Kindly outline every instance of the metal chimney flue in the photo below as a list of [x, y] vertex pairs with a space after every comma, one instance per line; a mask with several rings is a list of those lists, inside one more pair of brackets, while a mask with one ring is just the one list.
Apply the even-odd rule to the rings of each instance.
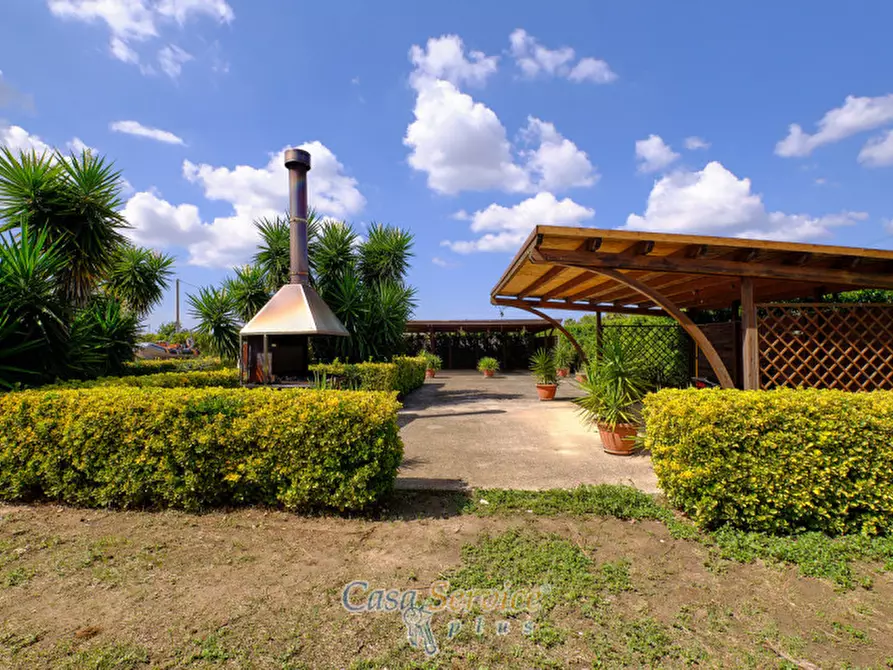
[[290, 264], [289, 283], [295, 284], [309, 285], [309, 268], [307, 226], [308, 207], [307, 174], [311, 168], [311, 157], [308, 151], [295, 148], [285, 150], [285, 165], [289, 173], [289, 208], [290, 230]]

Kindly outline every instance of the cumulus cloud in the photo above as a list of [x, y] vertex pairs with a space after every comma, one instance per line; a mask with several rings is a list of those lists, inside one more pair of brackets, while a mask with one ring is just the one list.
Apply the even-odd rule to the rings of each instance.
[[784, 157], [800, 157], [810, 155], [817, 147], [842, 140], [856, 134], [874, 129], [893, 122], [893, 93], [884, 96], [872, 97], [847, 96], [843, 105], [827, 112], [817, 124], [818, 130], [813, 134], [805, 133], [799, 124], [791, 124], [787, 137], [777, 143], [774, 153]]
[[893, 129], [869, 140], [863, 147], [858, 156], [859, 162], [870, 167], [877, 167], [893, 165]]
[[605, 61], [587, 57], [575, 62], [576, 54], [574, 49], [566, 46], [555, 49], [546, 48], [524, 30], [519, 28], [510, 34], [510, 51], [523, 76], [530, 79], [542, 76], [566, 78], [576, 82], [590, 81], [601, 84], [610, 83], [618, 78]]
[[113, 122], [109, 125], [111, 131], [150, 139], [167, 144], [185, 145], [184, 140], [172, 132], [156, 128], [145, 126], [137, 121], [129, 120]]
[[659, 135], [652, 134], [647, 139], [636, 141], [635, 146], [635, 153], [639, 162], [638, 167], [639, 172], [646, 173], [659, 171], [665, 168], [677, 160], [681, 156], [672, 150]]
[[[131, 197], [124, 210], [125, 216], [133, 228], [129, 233], [136, 242], [160, 247], [180, 247], [188, 250], [190, 264], [211, 267], [228, 267], [249, 261], [258, 240], [252, 221], [257, 217], [282, 215], [288, 204], [288, 180], [283, 161], [284, 149], [270, 155], [267, 163], [261, 167], [242, 165], [231, 167], [192, 163], [188, 160], [183, 162], [183, 175], [186, 180], [200, 186], [206, 199], [224, 202], [230, 205], [231, 213], [205, 222], [194, 204], [172, 205], [154, 191], [144, 191]], [[344, 167], [327, 147], [317, 140], [300, 146], [312, 154], [313, 165], [308, 184], [310, 204], [324, 215], [343, 218], [360, 212], [367, 202], [358, 189], [356, 180], [344, 174]]]
[[574, 187], [584, 187], [594, 185], [598, 176], [586, 153], [578, 148], [575, 144], [558, 133], [554, 125], [533, 117], [528, 117], [528, 125], [521, 133], [528, 143], [538, 143], [538, 149], [523, 153], [526, 159], [526, 168], [537, 188], [547, 191], [556, 191]]
[[560, 135], [552, 124], [531, 118], [520, 135], [527, 145], [539, 144], [516, 152], [508, 138], [506, 130], [494, 111], [458, 88], [460, 82], [482, 84], [496, 68], [496, 60], [476, 51], [466, 58], [461, 40], [454, 35], [428, 40], [425, 50], [415, 45], [409, 52], [415, 68], [409, 81], [416, 92], [415, 119], [407, 128], [403, 143], [411, 150], [407, 161], [413, 169], [426, 173], [428, 186], [439, 193], [452, 194], [470, 190], [499, 190], [507, 192], [532, 192], [592, 185], [597, 176], [586, 154]]
[[443, 241], [442, 245], [458, 253], [466, 254], [476, 252], [515, 252], [536, 225], [578, 225], [594, 216], [595, 210], [583, 206], [568, 198], [558, 200], [552, 193], [542, 192], [511, 207], [493, 204], [471, 215], [471, 232], [483, 234], [475, 240]]
[[[134, 45], [160, 39], [167, 25], [184, 25], [191, 20], [204, 18], [214, 20], [222, 24], [231, 22], [235, 15], [227, 0], [129, 0], [123, 1], [101, 0], [46, 0], [52, 15], [62, 19], [91, 23], [105, 24], [109, 32], [109, 52], [116, 59], [126, 63], [139, 65], [145, 74], [155, 71], [152, 67], [144, 64]], [[181, 54], [166, 51], [163, 47], [158, 55], [163, 71], [167, 72], [164, 64], [176, 63]], [[179, 60], [179, 67], [187, 61]]]
[[849, 225], [868, 217], [864, 212], [844, 212], [816, 217], [804, 214], [788, 214], [781, 212], [767, 212], [760, 195], [752, 192], [750, 179], [740, 179], [716, 161], [708, 163], [700, 172], [678, 171], [663, 177], [656, 182], [651, 192], [643, 215], [630, 214], [624, 229], [674, 233], [690, 233], [751, 238], [799, 241], [827, 237], [834, 227]]
[[706, 141], [702, 138], [697, 136], [690, 136], [685, 139], [684, 143], [686, 150], [696, 150], [707, 149], [712, 145]]
[[0, 146], [5, 147], [15, 154], [26, 152], [36, 151], [39, 154], [53, 149], [38, 136], [30, 133], [22, 127], [15, 125], [0, 125]]
[[438, 38], [430, 38], [424, 48], [414, 44], [410, 50], [410, 59], [415, 67], [412, 79], [445, 80], [457, 86], [462, 84], [483, 85], [489, 77], [497, 72], [498, 56], [489, 56], [479, 51], [470, 51], [466, 58], [464, 44], [458, 35], [445, 35]]

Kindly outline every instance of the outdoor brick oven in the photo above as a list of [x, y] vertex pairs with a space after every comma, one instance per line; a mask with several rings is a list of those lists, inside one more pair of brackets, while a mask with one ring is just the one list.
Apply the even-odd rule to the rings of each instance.
[[251, 320], [240, 330], [240, 379], [243, 384], [276, 384], [305, 383], [308, 378], [309, 352], [309, 337], [314, 335], [349, 336], [348, 331], [309, 283], [309, 266], [307, 232], [308, 199], [307, 194], [307, 174], [312, 166], [309, 152], [299, 149], [288, 149], [285, 153], [285, 165], [289, 173], [290, 265], [289, 280]]

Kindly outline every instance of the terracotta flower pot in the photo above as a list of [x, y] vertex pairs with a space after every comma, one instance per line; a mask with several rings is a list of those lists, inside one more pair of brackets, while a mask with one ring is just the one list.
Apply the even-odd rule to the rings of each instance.
[[495, 373], [495, 371], [491, 370], [485, 370], [484, 369], [483, 374], [485, 377], [493, 377]]
[[582, 373], [578, 373], [576, 376], [576, 380], [577, 382], [582, 384], [586, 382], [587, 381], [587, 377], [586, 375]]
[[557, 384], [543, 384], [537, 383], [536, 385], [538, 397], [540, 401], [553, 400], [557, 390]]
[[634, 441], [638, 431], [638, 426], [631, 424], [617, 424], [612, 431], [609, 427], [603, 424], [598, 424], [599, 432], [605, 453], [617, 455], [631, 455], [635, 449], [635, 443]]
[[557, 375], [560, 377], [565, 378], [567, 377], [569, 373], [569, 369], [565, 368], [561, 368], [557, 370]]
[[436, 370], [432, 369], [426, 369], [426, 373], [425, 374], [426, 378], [435, 378], [436, 376]]

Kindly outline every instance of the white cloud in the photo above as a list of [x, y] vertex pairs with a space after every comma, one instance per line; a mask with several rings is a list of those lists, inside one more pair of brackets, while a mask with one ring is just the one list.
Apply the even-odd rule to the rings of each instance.
[[811, 240], [829, 236], [833, 227], [849, 225], [868, 217], [863, 212], [846, 212], [818, 217], [801, 214], [788, 214], [780, 212], [767, 212], [760, 195], [752, 193], [750, 179], [740, 179], [718, 162], [707, 163], [703, 170], [697, 172], [679, 171], [663, 177], [656, 182], [649, 196], [644, 215], [629, 214], [625, 229], [675, 233], [693, 233], [763, 239], [795, 240]]
[[75, 137], [66, 144], [68, 149], [78, 155], [79, 155], [86, 151], [96, 153], [96, 149], [86, 144], [79, 137]]
[[455, 267], [455, 264], [448, 261], [442, 258], [436, 256], [431, 259], [433, 264], [437, 266], [442, 268], [446, 268]]
[[[109, 31], [109, 50], [114, 58], [129, 64], [141, 64], [141, 57], [133, 45], [160, 38], [164, 29], [170, 24], [182, 26], [192, 19], [207, 18], [223, 23], [230, 23], [234, 18], [234, 12], [226, 0], [46, 0], [52, 14], [62, 19], [105, 24]], [[140, 65], [143, 73], [150, 73], [154, 71], [150, 65]]]
[[710, 148], [711, 144], [700, 137], [696, 136], [690, 136], [685, 139], [684, 145], [687, 150], [697, 150], [706, 149]]
[[617, 76], [605, 61], [587, 57], [580, 60], [574, 65], [576, 54], [574, 49], [570, 47], [551, 49], [546, 48], [524, 30], [519, 28], [512, 32], [509, 38], [511, 54], [525, 78], [535, 78], [539, 76], [560, 77], [567, 78], [575, 82], [590, 81], [603, 84], [616, 80]]
[[[197, 206], [190, 204], [172, 205], [154, 191], [136, 193], [128, 202], [123, 213], [134, 228], [129, 234], [138, 242], [158, 247], [182, 247], [188, 250], [190, 264], [211, 267], [227, 267], [249, 261], [257, 242], [257, 235], [252, 222], [256, 217], [281, 215], [288, 207], [288, 177], [283, 162], [284, 149], [271, 155], [267, 164], [260, 168], [247, 165], [220, 167], [183, 161], [183, 175], [187, 180], [200, 186], [206, 199], [227, 202], [233, 210], [229, 215], [216, 218], [209, 222], [202, 221]], [[342, 218], [355, 214], [365, 206], [365, 199], [357, 188], [356, 180], [344, 174], [344, 168], [331, 151], [320, 142], [310, 142], [299, 147], [311, 152], [313, 164], [308, 183], [310, 203], [324, 215]]]
[[665, 168], [678, 159], [680, 155], [672, 150], [659, 135], [652, 134], [647, 139], [636, 141], [635, 146], [635, 153], [639, 163], [638, 168], [639, 172], [646, 173], [659, 171]]
[[162, 71], [173, 79], [178, 78], [182, 71], [182, 66], [193, 59], [192, 55], [186, 51], [175, 45], [169, 44], [161, 49], [158, 53], [158, 60]]
[[150, 139], [164, 143], [180, 145], [185, 145], [184, 140], [173, 133], [165, 130], [145, 126], [136, 121], [128, 120], [110, 123], [110, 128], [113, 132], [117, 132]]
[[15, 125], [0, 125], [0, 145], [9, 149], [12, 153], [17, 155], [22, 152], [28, 152], [35, 151], [39, 154], [53, 149], [40, 138], [39, 136], [33, 135], [23, 128]]
[[893, 130], [889, 130], [884, 133], [869, 140], [862, 148], [858, 156], [859, 162], [870, 167], [880, 167], [893, 165]]
[[558, 133], [554, 125], [533, 117], [528, 117], [528, 125], [522, 132], [522, 136], [529, 142], [539, 142], [539, 148], [524, 154], [527, 160], [526, 168], [535, 182], [537, 190], [559, 191], [572, 187], [584, 187], [594, 185], [598, 177], [586, 153], [578, 148], [575, 144]]
[[810, 155], [813, 150], [822, 145], [839, 141], [853, 135], [880, 127], [893, 121], [893, 93], [883, 96], [873, 97], [863, 97], [847, 96], [843, 105], [827, 112], [818, 123], [818, 131], [811, 135], [804, 132], [799, 124], [791, 124], [787, 137], [776, 144], [775, 154], [785, 157], [800, 157]]
[[471, 232], [484, 234], [475, 240], [455, 241], [443, 241], [442, 245], [458, 253], [466, 253], [492, 251], [507, 252], [515, 251], [526, 238], [535, 225], [578, 225], [594, 216], [595, 211], [578, 204], [569, 198], [558, 200], [552, 193], [542, 192], [512, 207], [492, 204], [485, 209], [477, 211], [471, 216]]
[[404, 144], [412, 150], [408, 159], [411, 168], [427, 173], [428, 186], [439, 193], [453, 194], [466, 190], [483, 190], [496, 189], [512, 192], [525, 191], [528, 187], [528, 176], [522, 168], [515, 164], [505, 129], [494, 112], [490, 108], [457, 89], [453, 83], [443, 80], [418, 82], [416, 105], [414, 109], [415, 119], [407, 128]]
[[413, 78], [416, 83], [418, 79], [437, 80], [445, 80], [457, 86], [465, 83], [473, 85], [483, 85], [489, 77], [497, 71], [498, 56], [487, 56], [481, 51], [471, 51], [466, 59], [463, 41], [456, 35], [445, 35], [438, 38], [430, 38], [424, 48], [414, 44], [410, 50], [410, 59], [415, 67]]
[[415, 66], [410, 82], [417, 94], [414, 110], [415, 119], [407, 128], [403, 143], [411, 150], [407, 161], [413, 169], [426, 173], [428, 186], [439, 193], [452, 194], [470, 190], [499, 190], [507, 192], [535, 192], [541, 190], [557, 190], [594, 184], [597, 176], [586, 154], [560, 135], [552, 124], [531, 118], [521, 135], [528, 143], [539, 142], [537, 147], [522, 151], [516, 156], [505, 129], [494, 111], [458, 89], [458, 82], [483, 83], [496, 63], [482, 54], [466, 59], [460, 39], [450, 36], [428, 41], [426, 50], [414, 45], [409, 54]]

